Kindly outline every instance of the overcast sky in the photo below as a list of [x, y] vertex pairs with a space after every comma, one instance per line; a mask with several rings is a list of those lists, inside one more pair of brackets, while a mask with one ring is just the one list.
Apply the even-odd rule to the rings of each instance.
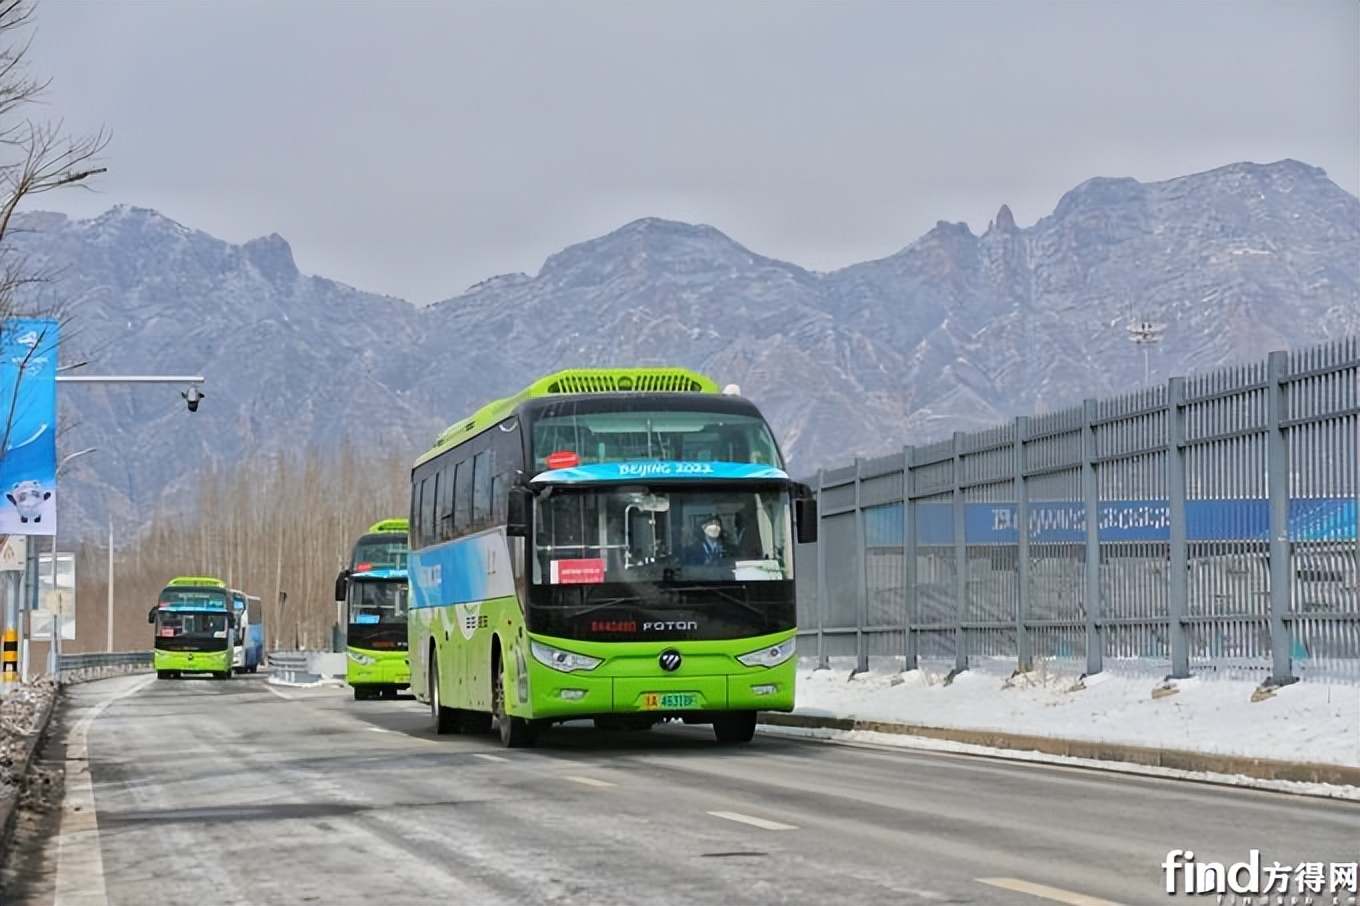
[[514, 271], [536, 273], [547, 256], [646, 216], [709, 224], [755, 252], [823, 271], [893, 254], [942, 220], [966, 222], [979, 234], [1005, 202], [1023, 228], [1051, 212], [1063, 193], [1095, 175], [1164, 180], [1236, 162], [1294, 158], [1323, 168], [1347, 192], [1360, 193], [1360, 9], [1356, 2], [664, 3], [90, 2], [45, 0], [37, 9], [28, 61], [32, 75], [52, 80], [37, 118], [62, 119], [71, 134], [106, 128], [112, 136], [95, 192], [61, 191], [32, 206], [86, 218], [120, 203], [148, 208], [234, 244], [276, 232], [290, 242], [300, 270], [420, 304], [447, 298], [488, 277]]

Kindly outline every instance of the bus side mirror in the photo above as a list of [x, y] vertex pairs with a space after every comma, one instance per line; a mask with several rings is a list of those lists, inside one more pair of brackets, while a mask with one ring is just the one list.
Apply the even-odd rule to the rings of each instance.
[[152, 607], [148, 612], [148, 624], [154, 624], [155, 622], [157, 607]]
[[818, 538], [818, 510], [817, 501], [808, 485], [800, 484], [794, 487], [794, 514], [796, 534], [796, 539], [799, 544], [815, 543]]
[[506, 524], [506, 534], [510, 537], [524, 537], [527, 533], [527, 522], [528, 504], [532, 494], [527, 488], [513, 487], [508, 492]]
[[341, 570], [337, 576], [335, 583], [335, 594], [334, 601], [339, 602], [344, 601], [347, 593], [347, 588], [348, 570]]

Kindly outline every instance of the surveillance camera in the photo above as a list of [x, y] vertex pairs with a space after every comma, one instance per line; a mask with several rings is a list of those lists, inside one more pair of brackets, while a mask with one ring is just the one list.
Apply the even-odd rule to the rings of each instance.
[[195, 412], [198, 410], [199, 403], [206, 394], [199, 390], [196, 385], [191, 385], [189, 389], [180, 393], [186, 402], [189, 412]]

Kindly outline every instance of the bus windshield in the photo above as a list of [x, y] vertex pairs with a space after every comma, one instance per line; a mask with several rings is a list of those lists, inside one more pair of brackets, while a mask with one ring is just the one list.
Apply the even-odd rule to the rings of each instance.
[[408, 593], [406, 581], [386, 581], [358, 579], [352, 583], [353, 589], [349, 596], [349, 623], [358, 624], [404, 623], [407, 618], [407, 601]]
[[227, 638], [228, 616], [225, 611], [180, 611], [161, 608], [156, 613], [156, 637], [161, 638], [177, 638], [190, 636], [216, 638]]
[[626, 488], [577, 490], [559, 487], [535, 501], [533, 583], [543, 585], [670, 580], [755, 581], [793, 579], [792, 542], [787, 491], [776, 488], [725, 490], [650, 489], [631, 486]]
[[166, 588], [160, 593], [159, 600], [160, 606], [174, 605], [190, 605], [207, 608], [219, 607], [225, 610], [227, 606], [227, 597], [225, 592], [219, 590], [174, 588]]
[[761, 417], [728, 413], [693, 411], [616, 411], [576, 412], [566, 415], [537, 418], [533, 424], [532, 441], [537, 471], [549, 468], [549, 455], [569, 453], [581, 464], [653, 460], [758, 463], [780, 467], [781, 463], [773, 436]]
[[406, 535], [380, 535], [364, 536], [356, 543], [350, 568], [357, 568], [362, 564], [368, 564], [368, 569], [406, 569], [408, 544]]

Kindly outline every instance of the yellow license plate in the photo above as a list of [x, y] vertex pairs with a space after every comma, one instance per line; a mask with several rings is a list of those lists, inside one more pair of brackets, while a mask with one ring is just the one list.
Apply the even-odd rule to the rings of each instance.
[[695, 707], [698, 697], [696, 693], [647, 693], [642, 696], [641, 706], [643, 710], [664, 710], [687, 709]]

